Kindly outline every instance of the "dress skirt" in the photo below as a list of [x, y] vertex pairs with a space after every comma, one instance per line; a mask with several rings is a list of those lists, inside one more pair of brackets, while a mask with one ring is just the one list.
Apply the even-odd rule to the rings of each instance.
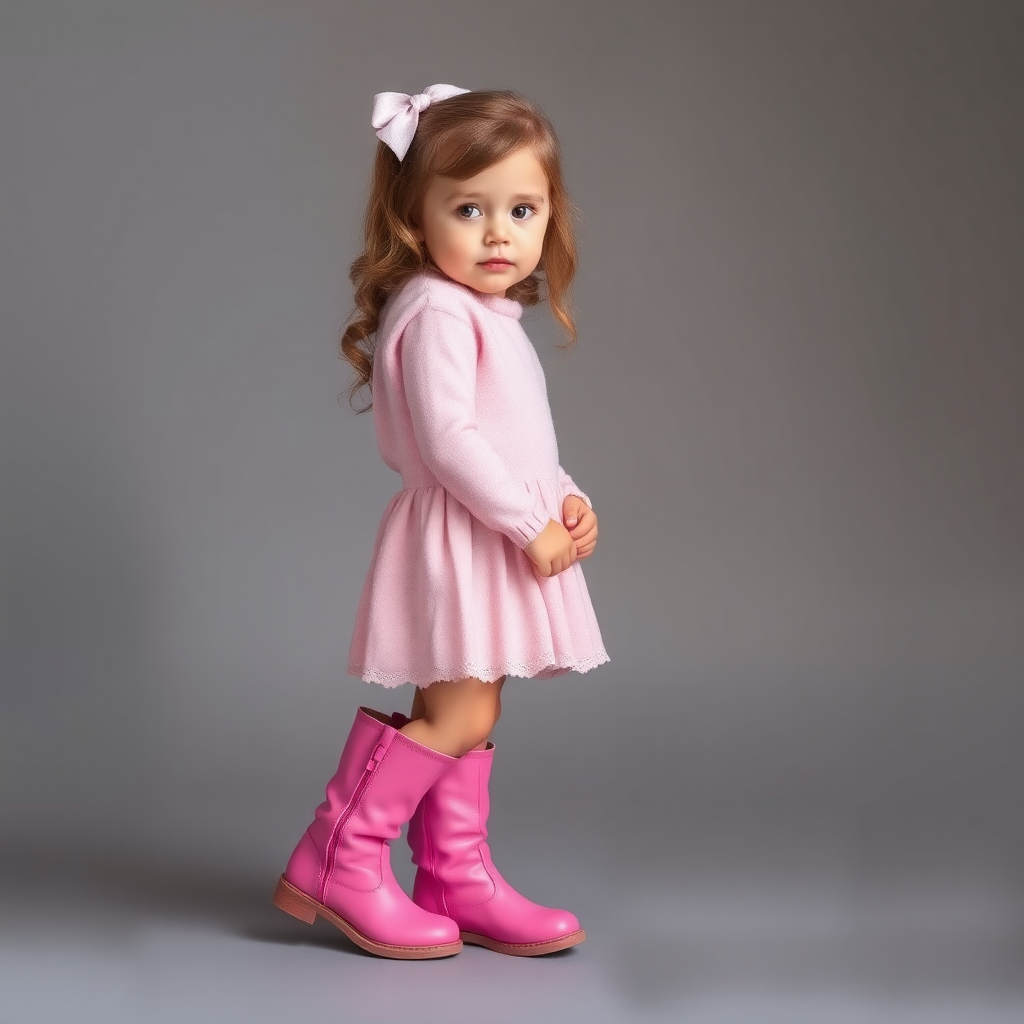
[[[549, 578], [538, 577], [528, 556], [504, 534], [488, 528], [439, 484], [401, 489], [390, 501], [378, 527], [371, 564], [361, 593], [349, 655], [348, 674], [388, 687], [473, 677], [492, 682], [506, 675], [546, 679], [572, 671], [585, 672], [608, 660], [580, 562]], [[557, 480], [539, 479], [523, 482], [530, 492], [541, 497], [551, 518], [561, 522], [563, 493]]]

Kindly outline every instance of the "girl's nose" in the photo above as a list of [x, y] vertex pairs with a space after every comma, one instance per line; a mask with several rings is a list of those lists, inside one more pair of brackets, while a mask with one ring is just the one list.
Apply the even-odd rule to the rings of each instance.
[[499, 217], [488, 218], [485, 233], [485, 242], [490, 244], [499, 243], [503, 243], [508, 241], [508, 234], [504, 220]]

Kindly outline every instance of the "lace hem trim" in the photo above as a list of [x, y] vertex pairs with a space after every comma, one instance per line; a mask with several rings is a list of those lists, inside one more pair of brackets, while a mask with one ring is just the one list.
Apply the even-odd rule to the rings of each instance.
[[500, 667], [484, 666], [474, 663], [465, 663], [452, 669], [438, 669], [427, 675], [420, 672], [390, 673], [369, 669], [365, 670], [350, 664], [347, 672], [369, 683], [376, 683], [388, 688], [393, 688], [410, 682], [419, 687], [429, 686], [433, 681], [452, 680], [474, 677], [486, 682], [493, 682], [503, 676], [510, 675], [527, 678], [548, 678], [574, 671], [584, 673], [611, 660], [603, 648], [598, 652], [586, 658], [579, 659], [568, 664], [559, 664], [552, 654], [528, 664], [508, 662]]

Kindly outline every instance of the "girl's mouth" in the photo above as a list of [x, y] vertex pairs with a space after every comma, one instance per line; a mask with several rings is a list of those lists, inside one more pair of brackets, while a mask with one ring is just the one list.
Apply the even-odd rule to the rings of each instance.
[[493, 259], [483, 262], [481, 265], [489, 269], [498, 270], [504, 269], [512, 266], [512, 263], [505, 259], [502, 258], [498, 259]]

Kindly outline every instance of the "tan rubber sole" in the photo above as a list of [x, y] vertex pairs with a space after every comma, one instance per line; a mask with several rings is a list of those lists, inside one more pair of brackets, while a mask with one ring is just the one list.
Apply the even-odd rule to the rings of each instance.
[[480, 934], [464, 931], [460, 933], [463, 941], [470, 944], [479, 945], [500, 953], [516, 956], [536, 956], [571, 947], [584, 941], [586, 937], [583, 928], [559, 938], [542, 942], [515, 944], [502, 942]]
[[421, 959], [445, 957], [458, 953], [464, 947], [461, 939], [451, 943], [429, 946], [401, 946], [375, 942], [333, 911], [295, 887], [281, 875], [272, 898], [275, 906], [304, 923], [312, 924], [318, 915], [337, 927], [355, 944], [365, 950], [380, 956], [401, 959]]

